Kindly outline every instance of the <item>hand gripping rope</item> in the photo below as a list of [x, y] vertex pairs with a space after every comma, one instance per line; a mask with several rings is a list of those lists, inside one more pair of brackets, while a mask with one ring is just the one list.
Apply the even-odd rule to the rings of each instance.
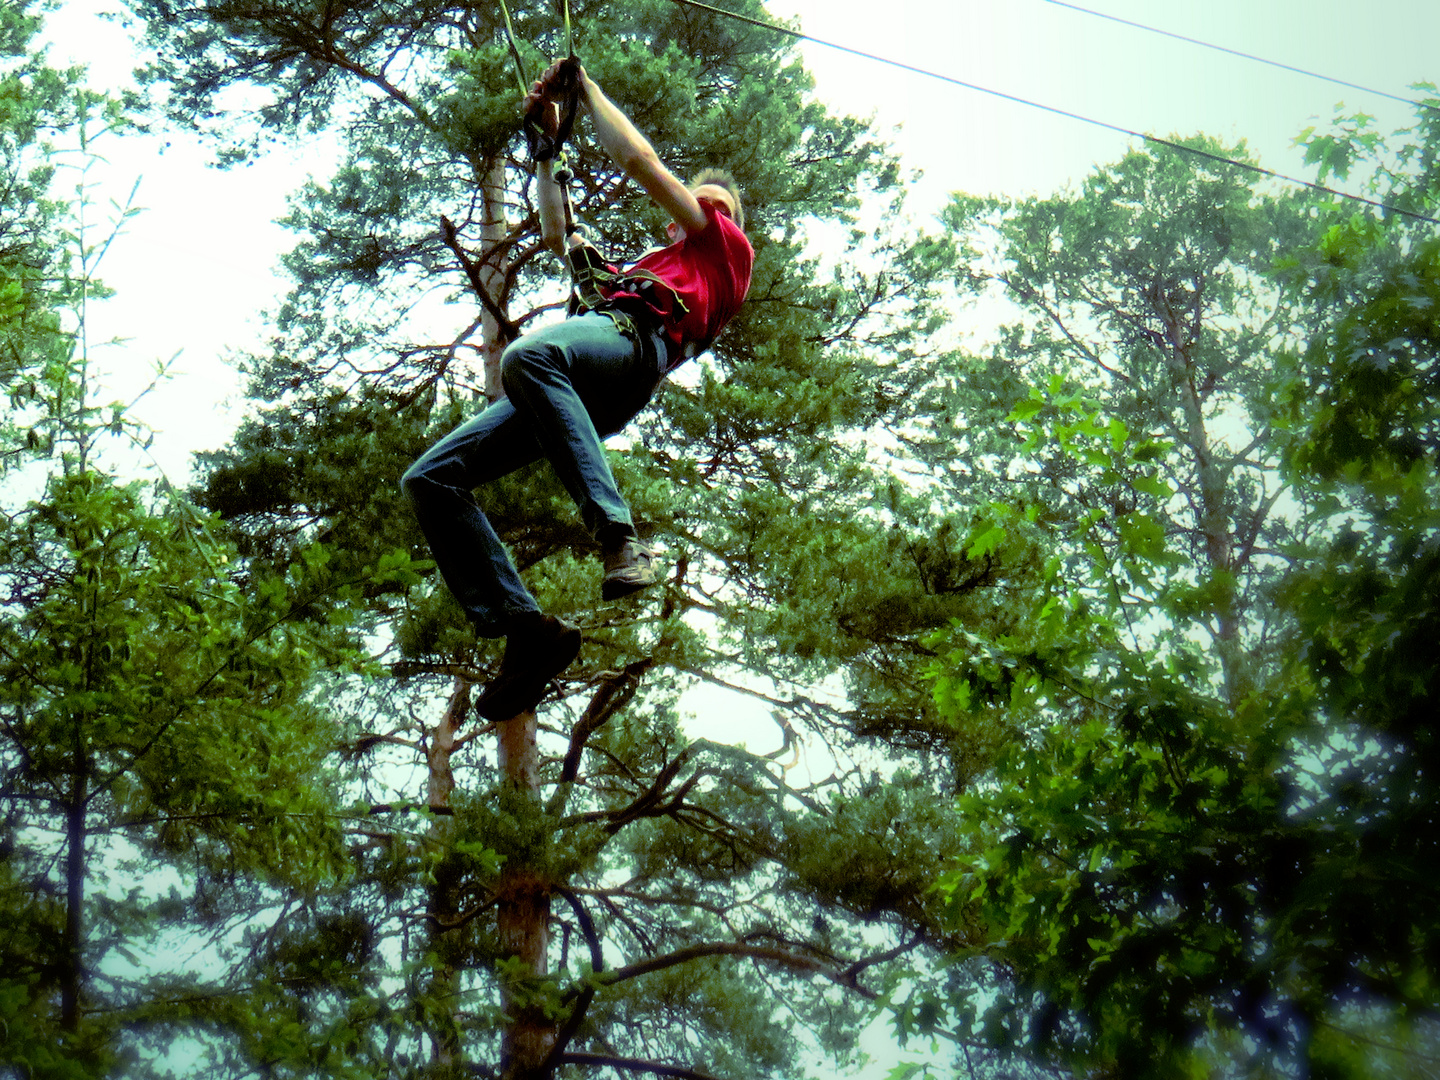
[[[579, 63], [574, 51], [573, 38], [568, 0], [563, 1], [563, 13], [567, 58], [562, 62], [554, 88], [564, 95], [558, 130], [553, 136], [545, 132], [540, 113], [551, 103], [547, 99], [536, 103], [524, 116], [524, 131], [530, 156], [536, 163], [563, 157], [562, 150], [572, 131], [580, 94]], [[528, 96], [531, 88], [514, 33], [510, 12], [505, 0], [500, 0], [507, 41], [522, 96]]]
[[[540, 100], [525, 114], [523, 126], [528, 151], [533, 162], [555, 161], [554, 179], [561, 189], [567, 262], [572, 277], [572, 293], [567, 310], [569, 314], [592, 309], [604, 299], [600, 288], [616, 276], [595, 247], [587, 243], [569, 247], [571, 235], [584, 235], [574, 218], [570, 187], [573, 175], [562, 151], [572, 133], [580, 96], [580, 65], [574, 49], [569, 0], [562, 0], [567, 57], [561, 64], [551, 86], [563, 96], [558, 127], [553, 135], [545, 131], [540, 114], [551, 103], [548, 98]], [[530, 88], [514, 33], [509, 9], [504, 0], [500, 0], [507, 40], [522, 94], [528, 96]]]

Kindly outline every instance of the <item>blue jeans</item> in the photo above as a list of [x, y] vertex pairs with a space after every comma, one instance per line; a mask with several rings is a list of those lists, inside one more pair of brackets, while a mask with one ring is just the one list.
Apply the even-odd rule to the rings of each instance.
[[514, 341], [502, 356], [501, 376], [508, 398], [496, 402], [436, 444], [405, 472], [402, 482], [446, 585], [482, 636], [503, 636], [512, 617], [539, 609], [473, 494], [474, 488], [546, 456], [578, 508], [591, 535], [633, 532], [633, 522], [608, 465], [602, 439], [621, 430], [648, 402], [660, 380], [666, 357], [664, 338], [638, 331], [639, 342], [620, 334], [611, 318], [593, 313], [574, 317]]

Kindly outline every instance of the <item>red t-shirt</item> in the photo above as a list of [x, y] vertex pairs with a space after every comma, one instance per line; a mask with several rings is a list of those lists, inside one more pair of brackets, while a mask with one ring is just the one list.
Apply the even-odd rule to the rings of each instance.
[[637, 291], [621, 288], [608, 293], [609, 299], [638, 298], [658, 318], [674, 348], [667, 370], [673, 369], [686, 358], [682, 350], [687, 345], [708, 346], [739, 310], [749, 290], [754, 251], [740, 227], [710, 203], [703, 200], [699, 203], [709, 222], [705, 229], [646, 255], [622, 274], [649, 280], [649, 284], [631, 285]]

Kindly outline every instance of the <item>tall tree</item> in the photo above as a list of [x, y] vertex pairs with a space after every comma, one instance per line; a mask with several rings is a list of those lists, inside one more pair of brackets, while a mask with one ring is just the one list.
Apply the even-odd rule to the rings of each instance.
[[0, 14], [0, 37], [11, 60], [0, 86], [4, 200], [0, 204], [0, 306], [6, 391], [4, 525], [0, 532], [0, 588], [7, 616], [0, 630], [0, 1059], [19, 1076], [70, 1077], [146, 1073], [177, 1019], [177, 1003], [216, 994], [226, 978], [186, 967], [188, 955], [225, 940], [229, 919], [263, 914], [282, 882], [294, 889], [345, 872], [326, 784], [307, 779], [311, 762], [334, 744], [327, 712], [310, 698], [315, 674], [362, 662], [348, 629], [298, 617], [308, 602], [360, 584], [337, 580], [318, 545], [283, 577], [237, 572], [234, 549], [214, 538], [209, 518], [167, 486], [120, 480], [107, 463], [106, 440], [144, 439], [122, 407], [97, 400], [93, 359], [86, 333], [88, 304], [106, 295], [95, 270], [131, 211], [97, 229], [92, 191], [93, 142], [124, 121], [116, 103], [82, 88], [79, 71], [55, 72], [30, 45], [40, 22], [12, 6]]
[[[545, 468], [487, 488], [484, 504], [543, 607], [581, 622], [587, 647], [537, 717], [466, 731], [469, 693], [495, 662], [440, 586], [366, 598], [394, 647], [393, 681], [366, 689], [369, 718], [351, 733], [366, 798], [389, 809], [423, 800], [432, 816], [425, 835], [371, 829], [364, 886], [326, 901], [392, 944], [370, 954], [383, 1020], [346, 1051], [365, 1068], [541, 1077], [568, 1063], [685, 1075], [799, 1075], [806, 1043], [852, 1057], [858, 1009], [904, 973], [906, 955], [950, 940], [926, 891], [955, 816], [920, 770], [884, 779], [864, 750], [881, 710], [808, 689], [834, 678], [883, 681], [890, 714], [933, 713], [914, 674], [925, 655], [914, 640], [999, 576], [963, 554], [964, 527], [928, 539], [929, 512], [896, 485], [888, 509], [876, 507], [877, 470], [860, 436], [901, 401], [936, 323], [935, 289], [952, 254], [948, 245], [906, 238], [895, 222], [899, 173], [858, 121], [827, 116], [781, 36], [658, 0], [573, 6], [580, 59], [678, 170], [728, 163], [744, 184], [758, 262], [750, 302], [707, 360], [659, 394], [656, 414], [613, 462], [642, 529], [673, 539], [674, 575], [653, 599], [598, 609], [592, 545]], [[203, 500], [231, 521], [238, 544], [256, 566], [283, 566], [315, 534], [356, 561], [398, 542], [423, 550], [395, 481], [420, 450], [496, 390], [488, 368], [504, 336], [555, 314], [562, 298], [540, 249], [500, 12], [459, 5], [237, 3], [187, 9], [141, 0], [157, 62], [150, 71], [179, 120], [213, 127], [231, 156], [255, 152], [265, 137], [336, 136], [344, 159], [336, 175], [299, 193], [290, 222], [301, 238], [286, 262], [296, 286], [277, 319], [274, 349], [251, 362], [260, 411], [230, 449], [207, 455]], [[572, 149], [579, 212], [604, 248], [636, 254], [661, 222], [583, 134]], [[699, 681], [761, 699], [777, 718], [771, 754], [684, 735], [678, 696]], [[529, 68], [558, 49], [559, 15], [548, 5], [514, 4], [514, 27]], [[307, 996], [288, 1005], [313, 1049], [328, 1030]], [[242, 84], [263, 103], [248, 117], [215, 108], [225, 91]], [[892, 211], [874, 236], [854, 227], [860, 201]], [[840, 258], [807, 254], [829, 230], [848, 238]], [[823, 781], [787, 769], [804, 743]], [[495, 767], [481, 753], [480, 734], [497, 737]]]
[[[990, 786], [961, 800], [974, 829], [947, 885], [954, 916], [980, 931], [970, 956], [997, 961], [998, 995], [958, 1001], [960, 1028], [1107, 1076], [1164, 1076], [1213, 1070], [1244, 1075], [1404, 1075], [1433, 1051], [1433, 901], [1428, 738], [1411, 721], [1432, 699], [1436, 665], [1417, 645], [1433, 620], [1432, 521], [1418, 506], [1433, 505], [1433, 245], [1407, 230], [1324, 205], [1304, 214], [1233, 176], [1156, 151], [1099, 172], [1077, 199], [1010, 207], [964, 206], [977, 232], [992, 225], [1002, 240], [997, 278], [1035, 317], [1004, 339], [1000, 355], [1045, 357], [1055, 373], [991, 398], [1029, 438], [1008, 513], [1055, 544], [1049, 586], [1024, 608], [1009, 639], [988, 641], [958, 629], [944, 636], [937, 694], [953, 715], [1003, 706], [1029, 720], [1026, 737], [1001, 758]], [[1422, 124], [1389, 193], [1433, 208], [1433, 123]]]

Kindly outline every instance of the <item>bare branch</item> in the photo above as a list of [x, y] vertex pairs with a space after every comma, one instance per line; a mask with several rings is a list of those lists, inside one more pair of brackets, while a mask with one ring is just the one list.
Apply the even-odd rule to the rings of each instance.
[[409, 660], [398, 661], [391, 666], [391, 674], [397, 679], [406, 679], [421, 675], [431, 674], [464, 679], [476, 684], [485, 682], [487, 678], [486, 674], [478, 669], [468, 665], [445, 663], [427, 663]]
[[419, 803], [412, 803], [378, 804], [370, 806], [368, 813], [371, 816], [390, 813], [401, 813], [423, 810], [441, 816], [454, 816], [454, 811], [452, 807], [441, 805], [423, 805]]
[[481, 269], [459, 243], [457, 226], [446, 216], [441, 215], [441, 240], [456, 256], [467, 276], [477, 297], [490, 315], [495, 319], [504, 340], [507, 344], [520, 336], [519, 327], [508, 318], [504, 310], [490, 294], [483, 279]]
[[654, 665], [654, 659], [647, 656], [602, 680], [585, 711], [574, 728], [561, 773], [560, 783], [575, 781], [588, 738], [633, 698], [639, 687], [642, 675]]
[[[597, 990], [597, 985], [593, 981], [585, 986], [572, 1008], [569, 1016], [559, 1031], [540, 1071], [541, 1075], [551, 1074], [582, 1023]], [[568, 889], [557, 885], [555, 889], [570, 905], [575, 914], [590, 949], [592, 971], [598, 973], [604, 970], [603, 949], [593, 921], [578, 897]]]
[[458, 915], [452, 919], [445, 919], [431, 912], [424, 913], [421, 918], [432, 923], [441, 931], [447, 931], [461, 928], [494, 906], [498, 901], [493, 898], [483, 904], [474, 907]]
[[654, 1062], [593, 1053], [571, 1053], [563, 1056], [560, 1060], [559, 1064], [570, 1064], [591, 1065], [648, 1072], [658, 1076], [680, 1078], [680, 1080], [718, 1080], [712, 1073]]
[[617, 983], [695, 960], [715, 956], [733, 956], [758, 960], [767, 960], [792, 969], [817, 974], [830, 974], [819, 962], [807, 957], [799, 956], [781, 949], [738, 942], [713, 942], [685, 947], [657, 957], [645, 959], [607, 973], [607, 983]]
[[1061, 316], [1058, 310], [1051, 307], [1038, 292], [1003, 274], [993, 278], [1025, 301], [1036, 306], [1043, 315], [1054, 324], [1072, 346], [1079, 351], [1082, 356], [1111, 375], [1127, 383], [1131, 381], [1128, 375], [1106, 364], [1095, 351], [1075, 335]]
[[869, 967], [895, 959], [919, 945], [923, 939], [923, 934], [917, 933], [911, 940], [902, 943], [887, 951], [856, 961], [838, 975], [836, 981], [872, 1000], [876, 999], [878, 995], [858, 985], [858, 976]]
[[553, 887], [554, 891], [563, 897], [571, 907], [575, 914], [581, 930], [587, 941], [591, 957], [591, 967], [594, 972], [604, 971], [604, 959], [602, 946], [593, 920], [575, 892], [566, 887], [557, 884]]
[[1233, 565], [1236, 569], [1246, 566], [1256, 553], [1256, 545], [1259, 535], [1275, 504], [1289, 489], [1288, 485], [1282, 485], [1273, 492], [1257, 507], [1241, 538], [1240, 550], [1233, 560]]

